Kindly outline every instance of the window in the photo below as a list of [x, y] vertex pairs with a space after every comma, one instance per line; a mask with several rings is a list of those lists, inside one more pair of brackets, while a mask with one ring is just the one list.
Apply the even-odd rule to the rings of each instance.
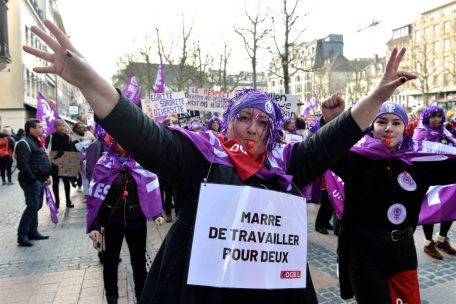
[[436, 24], [435, 26], [434, 24], [434, 32], [435, 34], [439, 34], [440, 30], [440, 24]]
[[444, 77], [444, 81], [443, 79], [444, 82], [444, 86], [445, 85], [449, 84], [449, 74], [447, 73], [445, 73], [443, 77]]
[[415, 38], [416, 42], [419, 42], [421, 39], [421, 31], [416, 31], [415, 34]]
[[296, 76], [295, 81], [296, 82], [300, 82], [301, 81], [300, 76]]
[[451, 50], [451, 46], [450, 39], [445, 39], [444, 42], [444, 51], [449, 51]]
[[450, 21], [445, 21], [444, 26], [444, 32], [447, 33], [450, 31], [450, 27], [451, 23]]
[[437, 85], [438, 83], [438, 75], [434, 75], [432, 79], [432, 81], [433, 85]]
[[437, 42], [434, 42], [434, 53], [439, 53], [440, 51], [440, 45], [439, 41], [435, 41]]
[[428, 27], [429, 28], [425, 28], [424, 35], [424, 39], [429, 39], [430, 37], [431, 29]]
[[433, 60], [433, 70], [438, 70], [439, 68], [439, 58], [438, 60], [437, 58]]

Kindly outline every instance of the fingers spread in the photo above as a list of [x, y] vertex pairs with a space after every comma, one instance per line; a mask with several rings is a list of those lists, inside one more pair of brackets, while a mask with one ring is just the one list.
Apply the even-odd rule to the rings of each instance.
[[41, 29], [35, 26], [31, 26], [31, 31], [43, 40], [54, 52], [55, 54], [60, 47], [60, 46], [57, 41]]
[[51, 22], [49, 20], [45, 20], [44, 22], [46, 26], [56, 38], [58, 42], [61, 46], [65, 46], [68, 48], [72, 47], [71, 43], [66, 34], [59, 28]]
[[54, 55], [46, 52], [44, 52], [28, 46], [23, 46], [23, 50], [28, 53], [34, 55], [39, 58], [43, 59], [49, 62], [53, 62], [54, 60]]

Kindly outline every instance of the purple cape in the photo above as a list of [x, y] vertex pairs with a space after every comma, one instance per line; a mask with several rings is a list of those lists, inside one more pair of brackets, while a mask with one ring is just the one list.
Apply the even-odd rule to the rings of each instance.
[[156, 175], [146, 170], [133, 160], [121, 164], [116, 157], [111, 157], [105, 152], [95, 166], [87, 197], [87, 224], [86, 228], [88, 232], [106, 196], [113, 181], [122, 170], [127, 170], [134, 179], [137, 185], [139, 201], [141, 209], [148, 221], [162, 212], [162, 203], [158, 180]]
[[[188, 130], [170, 125], [169, 129], [173, 131], [178, 132], [190, 140], [205, 158], [209, 162], [224, 165], [234, 168], [234, 165], [226, 152], [225, 152], [221, 142], [216, 133], [208, 131], [209, 132], [192, 132]], [[267, 152], [267, 158], [271, 166], [269, 169], [264, 167], [261, 168], [255, 175], [263, 180], [268, 180], [274, 178], [276, 178], [283, 191], [291, 191], [291, 186], [292, 176], [286, 174], [291, 158], [291, 154], [295, 143], [291, 143], [279, 148], [274, 148], [271, 152]]]

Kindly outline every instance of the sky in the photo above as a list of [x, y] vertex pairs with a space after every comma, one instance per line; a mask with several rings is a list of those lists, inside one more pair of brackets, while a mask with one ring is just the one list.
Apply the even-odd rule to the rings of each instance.
[[[233, 51], [227, 68], [230, 73], [242, 70], [251, 70], [251, 65], [240, 36], [234, 32], [234, 27], [247, 27], [245, 11], [249, 11], [253, 15], [259, 9], [261, 13], [269, 16], [264, 26], [271, 27], [270, 17], [274, 16], [277, 23], [276, 28], [279, 38], [281, 30], [280, 25], [282, 0], [171, 0], [158, 1], [146, 0], [57, 0], [57, 7], [61, 14], [66, 31], [75, 46], [104, 78], [111, 82], [111, 76], [116, 73], [118, 58], [128, 53], [135, 53], [148, 41], [156, 40], [156, 28], [159, 28], [161, 37], [168, 49], [173, 49], [173, 56], [178, 56], [178, 46], [182, 38], [182, 18], [187, 29], [193, 25], [190, 41], [199, 41], [203, 52], [208, 52], [215, 58], [220, 58], [225, 40]], [[446, 0], [384, 0], [380, 1], [362, 0], [301, 0], [297, 12], [296, 32], [292, 33], [291, 38], [296, 37], [297, 31], [305, 29], [296, 42], [307, 42], [325, 37], [330, 34], [342, 34], [344, 38], [344, 55], [349, 59], [361, 57], [372, 57], [374, 53], [384, 57], [386, 43], [392, 36], [392, 30], [410, 23], [419, 18], [420, 13], [452, 1]], [[259, 52], [258, 70], [266, 71], [272, 56], [268, 51], [263, 50]], [[374, 20], [380, 22], [377, 26], [368, 28], [360, 33], [356, 31], [366, 27]], [[159, 62], [158, 53], [151, 61]], [[265, 44], [271, 44], [273, 40], [269, 38]]]

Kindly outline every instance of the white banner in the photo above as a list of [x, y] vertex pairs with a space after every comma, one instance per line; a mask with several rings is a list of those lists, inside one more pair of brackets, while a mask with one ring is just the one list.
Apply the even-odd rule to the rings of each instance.
[[303, 141], [303, 137], [302, 136], [297, 134], [285, 133], [286, 144], [287, 143], [296, 142], [301, 142]]
[[423, 146], [423, 151], [427, 152], [434, 153], [451, 154], [456, 155], [456, 147], [439, 143], [435, 142], [425, 141], [422, 142]]
[[306, 288], [307, 235], [307, 225], [306, 204], [304, 198], [284, 193], [245, 186], [238, 186], [214, 184], [202, 184], [200, 192], [187, 284], [196, 285], [231, 288], [268, 289]]
[[215, 113], [223, 113], [226, 108], [226, 103], [229, 99], [231, 95], [227, 92], [221, 91], [217, 91], [206, 89], [193, 87], [189, 89], [186, 95], [187, 101], [187, 109], [190, 110], [205, 111]]

